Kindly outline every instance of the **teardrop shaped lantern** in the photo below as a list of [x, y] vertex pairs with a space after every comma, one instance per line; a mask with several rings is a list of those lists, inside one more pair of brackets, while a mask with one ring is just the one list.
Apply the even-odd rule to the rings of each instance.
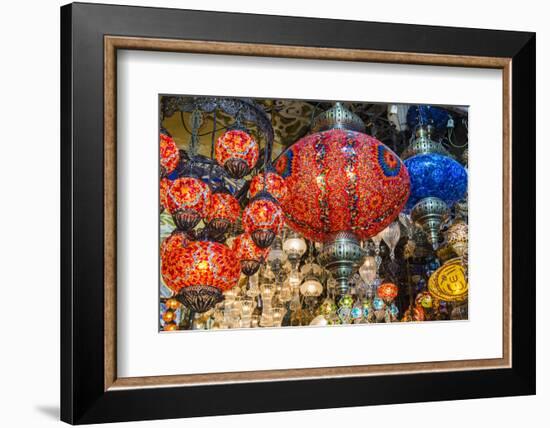
[[464, 221], [460, 220], [452, 224], [447, 231], [446, 235], [448, 244], [449, 244], [458, 256], [462, 257], [467, 250], [468, 242], [468, 225]]
[[400, 229], [399, 222], [396, 221], [392, 223], [379, 234], [389, 248], [390, 250], [390, 256], [391, 260], [395, 260], [395, 250], [396, 246], [399, 241], [400, 237]]
[[229, 226], [235, 222], [238, 218], [240, 213], [240, 206], [238, 200], [231, 194], [227, 191], [223, 190], [216, 190], [210, 197], [205, 219], [209, 231], [216, 235], [223, 235], [228, 230]]
[[205, 216], [211, 193], [208, 185], [198, 178], [190, 177], [182, 177], [173, 181], [167, 192], [166, 201], [168, 209], [172, 216], [177, 227], [184, 231], [192, 230], [199, 222]]
[[219, 165], [223, 166], [230, 175], [235, 179], [239, 179], [247, 175], [253, 169], [257, 162], [259, 157], [259, 149], [258, 145], [251, 135], [242, 128], [237, 126], [223, 133], [217, 140], [215, 144], [215, 158]]
[[284, 224], [284, 219], [281, 207], [275, 199], [269, 193], [262, 191], [253, 198], [243, 212], [242, 223], [245, 231], [250, 234], [255, 243], [261, 248], [268, 248], [271, 244], [276, 236], [281, 230]]
[[193, 241], [184, 247], [176, 246], [164, 253], [161, 262], [161, 274], [166, 285], [176, 294], [176, 298], [186, 306], [199, 313], [205, 312], [223, 299], [223, 292], [232, 288], [237, 284], [240, 273], [239, 264], [232, 250], [223, 244], [207, 241]]
[[174, 139], [165, 129], [161, 130], [159, 142], [160, 146], [160, 161], [161, 177], [164, 177], [174, 171], [178, 165], [180, 160], [179, 151]]
[[242, 273], [247, 276], [252, 276], [257, 272], [262, 262], [267, 256], [269, 252], [269, 249], [263, 249], [257, 246], [249, 234], [245, 233], [236, 237], [233, 242], [232, 246], [235, 256], [239, 262]]

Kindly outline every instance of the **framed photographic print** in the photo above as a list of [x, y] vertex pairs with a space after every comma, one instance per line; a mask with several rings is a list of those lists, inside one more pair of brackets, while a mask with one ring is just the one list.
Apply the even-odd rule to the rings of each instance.
[[76, 4], [61, 7], [62, 192], [61, 419], [75, 424], [535, 394], [535, 35], [531, 33], [88, 4]]

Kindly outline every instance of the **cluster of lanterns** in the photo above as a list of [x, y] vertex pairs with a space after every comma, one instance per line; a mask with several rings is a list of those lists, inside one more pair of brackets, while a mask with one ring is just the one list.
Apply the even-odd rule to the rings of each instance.
[[[171, 135], [163, 129], [160, 135], [160, 210], [172, 218], [175, 229], [161, 244], [161, 278], [172, 294], [163, 299], [161, 321], [164, 330], [174, 330], [184, 323], [183, 312], [191, 316], [193, 327], [224, 328], [288, 325], [318, 325], [372, 322], [394, 322], [400, 318], [396, 302], [400, 289], [393, 278], [383, 280], [380, 276], [383, 251], [393, 263], [396, 248], [405, 230], [413, 247], [412, 232], [416, 224], [423, 228], [430, 244], [436, 249], [440, 240], [439, 231], [453, 204], [465, 197], [467, 183], [466, 170], [447, 153], [442, 145], [431, 138], [433, 120], [427, 125], [426, 110], [415, 109], [416, 136], [402, 156], [404, 161], [386, 145], [366, 133], [362, 120], [339, 102], [332, 107], [315, 118], [310, 133], [286, 149], [273, 166], [267, 157], [259, 167], [260, 149], [252, 134], [239, 124], [226, 130], [214, 142], [214, 160], [232, 179], [242, 180], [250, 176], [246, 203], [228, 188], [190, 173], [172, 178], [172, 174], [184, 159]], [[437, 306], [430, 300], [433, 295], [438, 301], [463, 302], [467, 295], [467, 222], [460, 220], [451, 225], [445, 234], [448, 244], [459, 257], [433, 274], [429, 282], [429, 291], [424, 291], [401, 317], [404, 321], [423, 321], [426, 310]]]

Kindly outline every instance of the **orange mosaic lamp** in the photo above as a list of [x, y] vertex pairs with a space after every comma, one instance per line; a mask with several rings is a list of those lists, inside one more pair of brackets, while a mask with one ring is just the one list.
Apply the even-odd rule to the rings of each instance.
[[215, 144], [215, 158], [219, 165], [223, 166], [230, 175], [234, 178], [239, 179], [247, 175], [255, 166], [259, 158], [259, 149], [258, 145], [251, 135], [243, 129], [236, 127], [225, 131], [217, 140]]
[[387, 303], [392, 301], [397, 297], [398, 293], [398, 286], [393, 283], [391, 283], [387, 282], [389, 283], [384, 283], [379, 286], [377, 292], [378, 296], [382, 299]]
[[206, 212], [206, 223], [210, 232], [217, 236], [223, 235], [228, 230], [229, 226], [237, 220], [240, 214], [241, 207], [237, 199], [231, 194], [225, 191], [218, 191], [211, 195]]
[[262, 191], [253, 198], [243, 212], [242, 223], [245, 231], [250, 234], [255, 243], [261, 248], [268, 248], [271, 244], [276, 236], [281, 230], [284, 224], [284, 219], [282, 209], [276, 200], [269, 193]]
[[172, 136], [171, 136], [165, 131], [161, 131], [160, 136], [160, 159], [161, 177], [164, 177], [174, 171], [177, 167], [180, 161], [179, 150]]
[[171, 214], [177, 227], [181, 230], [186, 231], [193, 229], [206, 214], [211, 192], [207, 184], [198, 178], [190, 177], [182, 177], [173, 181], [166, 194], [166, 202], [168, 210]]
[[223, 244], [209, 241], [194, 241], [185, 246], [175, 246], [162, 254], [161, 265], [161, 274], [165, 284], [173, 291], [180, 302], [194, 311], [200, 313], [205, 312], [223, 299], [223, 292], [232, 288], [237, 284], [240, 273], [239, 263], [233, 251]]
[[239, 261], [242, 273], [247, 276], [250, 276], [257, 272], [262, 262], [267, 256], [269, 252], [269, 249], [263, 249], [257, 246], [249, 234], [244, 233], [234, 238], [233, 245], [234, 253]]
[[283, 203], [288, 197], [288, 189], [284, 179], [275, 172], [269, 171], [265, 173], [260, 173], [251, 180], [249, 191], [250, 198], [253, 198], [264, 190], [271, 194], [279, 203]]

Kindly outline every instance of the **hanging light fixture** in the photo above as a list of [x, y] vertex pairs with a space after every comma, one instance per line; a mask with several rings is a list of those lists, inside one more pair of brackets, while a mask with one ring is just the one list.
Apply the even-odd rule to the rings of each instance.
[[206, 223], [209, 230], [216, 235], [222, 235], [226, 232], [230, 225], [238, 219], [240, 212], [240, 206], [238, 200], [224, 188], [220, 188], [209, 197], [209, 203], [206, 212]]
[[200, 221], [205, 216], [211, 193], [208, 185], [198, 178], [192, 177], [182, 177], [173, 181], [167, 192], [166, 201], [168, 209], [172, 216], [177, 227], [184, 231], [192, 230]]
[[179, 150], [174, 140], [170, 134], [163, 128], [160, 133], [160, 173], [161, 177], [165, 177], [176, 169], [180, 161]]
[[301, 233], [308, 239], [325, 243], [320, 255], [320, 260], [338, 281], [338, 293], [345, 293], [349, 288], [347, 281], [353, 270], [361, 261], [364, 255], [357, 239], [367, 239], [379, 233], [395, 219], [405, 204], [409, 194], [409, 178], [406, 168], [396, 154], [375, 138], [364, 134], [365, 128], [362, 119], [337, 102], [332, 108], [317, 116], [312, 125], [312, 134], [301, 139], [287, 149], [276, 163], [276, 169], [286, 181], [291, 196], [282, 204], [289, 227]]
[[250, 198], [253, 198], [262, 191], [266, 191], [276, 199], [280, 203], [284, 202], [288, 197], [288, 189], [284, 179], [274, 171], [269, 171], [264, 173], [260, 173], [253, 177], [250, 183], [249, 192]]
[[395, 260], [395, 248], [400, 238], [400, 228], [399, 223], [396, 221], [392, 223], [381, 232], [380, 231], [380, 235], [390, 250], [390, 256], [391, 260]]
[[240, 271], [238, 261], [233, 252], [223, 244], [207, 241], [194, 241], [185, 246], [173, 246], [170, 251], [164, 253], [161, 262], [161, 273], [165, 284], [176, 294], [176, 298], [186, 306], [199, 313], [207, 311], [223, 298], [222, 292], [233, 288], [237, 283]]
[[289, 197], [282, 205], [289, 226], [311, 240], [325, 242], [331, 240], [335, 233], [345, 231], [355, 234], [358, 239], [367, 239], [381, 231], [394, 220], [406, 202], [409, 192], [409, 180], [407, 170], [397, 155], [377, 139], [364, 133], [365, 127], [361, 119], [340, 103], [336, 103], [333, 107], [317, 116], [312, 125], [312, 133], [293, 144], [280, 156], [275, 165], [277, 171], [285, 180], [289, 190]]
[[250, 234], [255, 243], [261, 248], [268, 248], [272, 243], [276, 236], [282, 229], [284, 222], [283, 214], [281, 208], [275, 199], [268, 192], [260, 192], [250, 202], [243, 212], [242, 220], [243, 226], [245, 231]]
[[434, 197], [429, 197], [423, 199], [414, 206], [411, 212], [411, 216], [412, 220], [421, 226], [426, 233], [428, 241], [434, 249], [437, 249], [439, 240], [439, 232], [441, 225], [448, 214], [448, 208], [446, 203], [441, 199]]
[[257, 143], [247, 131], [239, 125], [236, 126], [224, 132], [217, 140], [215, 146], [215, 158], [219, 165], [223, 166], [230, 175], [235, 179], [239, 179], [247, 175], [255, 166], [259, 157], [259, 148]]
[[305, 240], [297, 233], [293, 231], [289, 231], [283, 243], [283, 250], [287, 256], [293, 269], [297, 268], [297, 266], [301, 258], [307, 250], [307, 245]]
[[165, 256], [164, 255], [170, 252], [175, 248], [179, 247], [182, 248], [187, 246], [190, 241], [186, 233], [178, 229], [174, 229], [174, 230], [168, 237], [164, 239], [161, 245], [160, 251], [160, 255], [161, 259]]
[[398, 294], [398, 286], [393, 283], [388, 282], [382, 284], [378, 287], [377, 294], [379, 298], [383, 299], [386, 304], [390, 304], [395, 298]]
[[331, 272], [333, 277], [337, 282], [337, 290], [339, 294], [345, 294], [349, 289], [348, 279], [364, 258], [364, 252], [354, 234], [347, 232], [340, 232], [335, 234], [331, 241], [324, 244], [319, 256], [319, 260], [324, 267]]
[[233, 242], [233, 248], [235, 256], [240, 263], [241, 270], [243, 274], [250, 277], [257, 272], [262, 262], [268, 254], [269, 249], [263, 249], [258, 247], [248, 233], [244, 233], [236, 237]]
[[463, 220], [458, 220], [450, 226], [448, 230], [446, 235], [448, 244], [449, 244], [458, 256], [462, 257], [467, 249], [468, 243], [468, 226]]
[[377, 274], [377, 267], [376, 262], [374, 257], [370, 256], [366, 256], [363, 263], [359, 269], [359, 274], [362, 280], [368, 285], [372, 284], [376, 278]]
[[468, 296], [468, 283], [465, 276], [465, 271], [459, 256], [458, 258], [452, 259], [436, 270], [430, 277], [428, 283], [428, 291], [435, 297], [441, 300], [449, 302], [461, 302], [466, 300]]

